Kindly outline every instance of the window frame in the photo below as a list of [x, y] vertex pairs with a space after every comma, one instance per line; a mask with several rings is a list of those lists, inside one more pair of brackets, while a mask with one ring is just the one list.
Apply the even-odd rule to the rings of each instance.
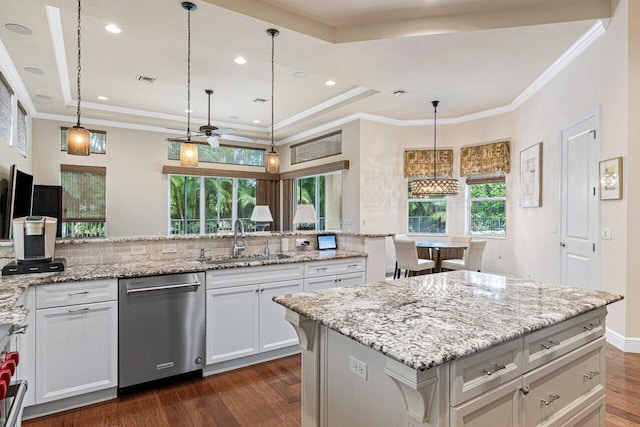
[[[449, 233], [449, 196], [442, 196], [438, 198], [413, 198], [409, 197], [407, 202], [406, 221], [406, 229], [408, 234], [426, 236], [446, 237]], [[433, 233], [411, 232], [409, 229], [409, 204], [412, 202], [440, 202], [445, 201], [445, 229], [444, 233]]]
[[[478, 182], [466, 183], [465, 195], [466, 203], [465, 227], [466, 233], [470, 236], [491, 239], [507, 239], [507, 230], [508, 192], [508, 188], [505, 177], [505, 181]], [[500, 236], [492, 235], [488, 235], [473, 233], [471, 229], [471, 211], [472, 203], [480, 201], [504, 201], [504, 211], [505, 215], [504, 220], [505, 225], [504, 230], [504, 235]], [[505, 187], [505, 196], [499, 197], [475, 198], [471, 198], [471, 186], [476, 185], [490, 184], [503, 183]]]
[[[303, 179], [314, 178], [315, 182], [314, 208], [316, 211], [317, 220], [315, 223], [315, 231], [337, 231], [341, 229], [326, 229], [320, 230], [320, 222], [322, 217], [320, 214], [318, 207], [320, 203], [320, 189], [319, 182], [321, 176], [341, 175], [341, 195], [340, 193], [341, 213], [340, 224], [343, 224], [342, 212], [343, 196], [343, 186], [344, 182], [342, 173], [342, 170], [297, 177], [293, 179], [293, 189], [294, 193], [293, 202], [293, 212], [295, 213], [299, 204], [298, 199], [298, 182]], [[326, 216], [325, 219], [325, 226], [326, 224]], [[326, 207], [326, 200], [325, 205]]]

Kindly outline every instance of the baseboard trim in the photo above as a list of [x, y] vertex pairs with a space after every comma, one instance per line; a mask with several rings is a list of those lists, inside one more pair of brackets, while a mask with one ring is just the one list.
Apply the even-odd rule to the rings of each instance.
[[607, 327], [605, 336], [608, 343], [621, 350], [628, 353], [640, 353], [640, 338], [629, 338], [622, 335], [608, 328]]
[[203, 368], [203, 377], [221, 373], [277, 359], [300, 353], [300, 348], [297, 344], [295, 345], [260, 353], [236, 359], [229, 360], [208, 365]]

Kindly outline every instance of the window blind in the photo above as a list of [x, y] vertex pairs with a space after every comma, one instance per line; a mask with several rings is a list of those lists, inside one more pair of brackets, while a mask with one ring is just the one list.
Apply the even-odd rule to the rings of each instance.
[[[434, 150], [421, 149], [419, 150], [406, 150], [404, 153], [404, 174], [406, 178], [429, 177], [433, 177], [434, 173]], [[436, 177], [452, 178], [453, 170], [453, 150], [450, 149], [436, 150]]]
[[63, 190], [63, 221], [74, 222], [102, 222], [106, 221], [106, 167], [71, 165], [67, 165], [61, 164], [61, 183]]
[[297, 144], [291, 146], [291, 164], [295, 164], [323, 158], [341, 154], [342, 152], [342, 132], [339, 131]]
[[19, 153], [26, 157], [27, 143], [27, 115], [26, 111], [18, 101], [17, 108], [17, 133], [16, 142], [15, 146]]
[[480, 175], [485, 177], [490, 176], [503, 176], [510, 172], [510, 141], [500, 141], [491, 143], [466, 147], [461, 148], [460, 176], [476, 176]]
[[12, 99], [13, 91], [1, 72], [0, 74], [0, 141], [11, 145], [12, 121]]

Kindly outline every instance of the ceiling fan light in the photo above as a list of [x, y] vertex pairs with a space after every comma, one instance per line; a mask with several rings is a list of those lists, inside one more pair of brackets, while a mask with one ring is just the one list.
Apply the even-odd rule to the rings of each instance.
[[86, 129], [80, 126], [75, 126], [68, 129], [67, 132], [67, 153], [71, 155], [87, 156], [90, 155], [90, 132]]
[[198, 148], [196, 144], [190, 143], [183, 143], [180, 148], [180, 162], [181, 166], [186, 167], [198, 167]]
[[207, 138], [207, 142], [212, 148], [216, 148], [220, 147], [219, 139], [216, 136], [212, 135]]
[[278, 154], [274, 151], [271, 151], [266, 154], [265, 160], [266, 166], [266, 172], [269, 173], [279, 173], [280, 161]]

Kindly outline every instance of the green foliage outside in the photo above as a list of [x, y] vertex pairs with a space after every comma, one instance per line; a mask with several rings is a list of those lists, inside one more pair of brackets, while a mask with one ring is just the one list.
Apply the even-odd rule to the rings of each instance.
[[[506, 199], [506, 183], [500, 183], [474, 184], [470, 186], [471, 204], [471, 234], [502, 237], [506, 236]], [[483, 200], [481, 199], [494, 198], [496, 200]]]
[[447, 203], [445, 198], [438, 196], [425, 199], [418, 201], [409, 201], [408, 230], [411, 233], [421, 233], [442, 234], [446, 233], [446, 213]]

